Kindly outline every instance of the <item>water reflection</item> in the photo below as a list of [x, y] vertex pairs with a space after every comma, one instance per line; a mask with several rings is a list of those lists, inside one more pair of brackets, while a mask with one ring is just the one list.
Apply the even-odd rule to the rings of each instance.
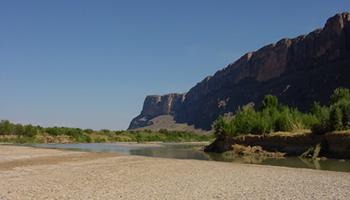
[[223, 154], [198, 152], [190, 149], [201, 146], [205, 144], [195, 144], [169, 143], [165, 144], [161, 143], [156, 146], [125, 146], [125, 144], [119, 143], [85, 143], [83, 144], [22, 144], [20, 145], [39, 147], [61, 149], [76, 151], [94, 152], [113, 153], [117, 153], [131, 155], [136, 155], [153, 157], [157, 157], [179, 159], [191, 159], [215, 161], [231, 162], [236, 163], [255, 164], [264, 165], [281, 166], [299, 168], [308, 168], [320, 170], [328, 170], [335, 171], [350, 172], [350, 161], [341, 162], [335, 159], [321, 160], [303, 159], [294, 157], [280, 158], [254, 157], [244, 156], [245, 157]]
[[221, 161], [239, 163], [264, 165], [279, 166], [298, 168], [308, 168], [320, 170], [340, 171], [345, 172], [350, 172], [350, 161], [340, 161], [336, 159], [317, 160], [302, 158], [293, 157], [271, 158], [265, 157], [243, 156], [225, 156], [225, 154], [205, 153], [209, 160], [216, 161]]

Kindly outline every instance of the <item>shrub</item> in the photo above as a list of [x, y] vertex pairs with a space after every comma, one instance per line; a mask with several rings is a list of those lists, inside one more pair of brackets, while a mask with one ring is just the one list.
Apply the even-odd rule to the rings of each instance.
[[275, 127], [274, 131], [288, 132], [293, 130], [292, 127], [292, 122], [289, 115], [290, 115], [289, 112], [282, 112], [276, 120], [275, 123]]
[[116, 131], [115, 134], [118, 135], [122, 134], [124, 131]]
[[105, 138], [102, 138], [99, 137], [95, 138], [94, 142], [97, 143], [101, 143], [105, 142]]
[[[253, 108], [249, 108], [243, 107], [242, 109], [239, 107], [234, 118], [231, 122], [227, 122], [224, 117], [220, 116], [214, 123], [213, 127], [215, 131], [214, 133], [215, 137], [223, 137], [249, 134], [261, 134], [268, 133], [272, 131], [279, 131], [288, 132], [300, 130], [309, 129], [320, 120], [314, 115], [310, 114], [303, 114], [296, 109], [291, 109], [286, 106], [281, 105], [281, 104], [277, 106], [278, 101], [276, 97], [271, 95], [266, 95], [261, 107], [260, 111], [256, 112]], [[327, 118], [327, 113], [325, 108], [319, 109], [316, 107], [320, 104], [316, 104], [314, 111], [314, 113], [318, 113], [318, 118]], [[317, 126], [313, 126], [315, 130], [321, 128]], [[350, 111], [346, 113], [346, 116], [350, 116]], [[349, 127], [350, 129], [350, 122]]]
[[88, 135], [82, 135], [80, 141], [86, 143], [91, 143], [92, 141], [91, 137]]
[[317, 120], [317, 122], [312, 125], [311, 126], [311, 131], [316, 134], [319, 135], [319, 134], [323, 134], [330, 131], [329, 116], [329, 108], [328, 108], [324, 106], [324, 107], [321, 108], [319, 113], [315, 116]]
[[110, 130], [106, 129], [101, 129], [101, 131], [105, 134], [111, 133], [110, 132]]
[[61, 135], [61, 134], [58, 129], [58, 127], [54, 126], [56, 127], [50, 127], [45, 129], [45, 130], [48, 134], [52, 136], [56, 136]]
[[77, 128], [62, 128], [64, 131], [64, 133], [72, 138], [76, 139], [74, 140], [79, 140], [82, 135], [82, 130]]
[[136, 141], [138, 142], [143, 141], [143, 138], [141, 134], [140, 133], [136, 133], [138, 134], [135, 136]]
[[9, 122], [9, 120], [1, 120], [0, 125], [0, 135], [9, 135], [13, 133], [14, 129], [14, 125]]
[[214, 123], [213, 127], [214, 129], [214, 134], [217, 138], [221, 136], [224, 137], [228, 135], [229, 134], [227, 130], [228, 123], [227, 123], [226, 119], [222, 116], [220, 116]]
[[261, 104], [260, 109], [261, 111], [268, 108], [277, 108], [278, 104], [278, 100], [276, 96], [268, 94], [269, 95], [266, 95], [262, 103]]
[[331, 106], [329, 114], [330, 125], [331, 131], [349, 130], [350, 126], [350, 101], [346, 100], [341, 100]]
[[260, 116], [262, 115], [258, 116], [253, 125], [251, 129], [251, 134], [256, 134], [260, 135], [266, 132], [267, 132], [268, 124], [265, 120], [265, 119]]
[[162, 134], [167, 135], [168, 134], [168, 130], [166, 129], [160, 129], [158, 132]]
[[311, 108], [310, 113], [316, 116], [319, 116], [321, 114], [321, 110], [320, 103], [318, 102], [314, 102], [311, 106]]
[[20, 135], [18, 136], [23, 135], [24, 131], [24, 127], [20, 124], [19, 123], [15, 125], [15, 129], [14, 134], [16, 135]]
[[24, 129], [23, 136], [28, 137], [30, 138], [35, 136], [37, 133], [37, 131], [35, 127], [34, 127], [30, 124], [25, 126], [24, 125]]
[[[248, 110], [246, 107], [241, 108], [243, 109], [241, 110], [239, 106], [237, 114], [236, 115], [233, 120], [233, 124], [235, 128], [233, 129], [232, 127], [232, 129], [235, 132], [237, 132], [241, 134], [246, 134], [250, 132], [250, 131], [252, 120], [247, 119], [252, 117], [247, 116], [250, 114], [254, 114], [251, 112], [248, 113], [249, 108]], [[231, 129], [231, 128], [230, 126], [227, 127]], [[252, 110], [254, 109], [249, 109]]]
[[349, 90], [345, 88], [340, 87], [335, 89], [333, 95], [330, 97], [331, 99], [332, 104], [334, 104], [342, 100], [349, 101], [350, 99], [350, 97]]
[[82, 131], [88, 134], [92, 134], [94, 132], [93, 129], [89, 128], [87, 129], [85, 129]]

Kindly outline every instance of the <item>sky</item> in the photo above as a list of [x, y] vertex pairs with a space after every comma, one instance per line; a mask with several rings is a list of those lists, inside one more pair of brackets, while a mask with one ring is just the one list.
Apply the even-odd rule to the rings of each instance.
[[0, 119], [7, 119], [14, 123], [38, 125], [43, 127], [62, 126], [66, 127], [118, 130], [126, 130], [131, 120], [141, 113], [144, 99], [148, 95], [162, 95], [170, 93], [184, 93], [208, 76], [225, 67], [250, 51], [256, 51], [267, 44], [274, 43], [283, 38], [293, 38], [323, 27], [327, 19], [338, 13], [350, 12], [350, 1], [338, 0], [295, 0], [291, 1], [269, 0], [260, 1], [212, 0], [93, 0], [73, 0], [69, 1], [49, 0], [0, 0]]

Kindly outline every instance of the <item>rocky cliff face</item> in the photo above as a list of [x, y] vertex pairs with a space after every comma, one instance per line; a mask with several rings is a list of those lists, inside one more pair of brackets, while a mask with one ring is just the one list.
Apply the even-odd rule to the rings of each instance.
[[348, 77], [350, 73], [350, 14], [346, 12], [334, 16], [328, 19], [323, 29], [318, 29], [308, 34], [291, 39], [287, 38], [281, 40], [276, 43], [265, 46], [255, 52], [249, 52], [235, 62], [230, 64], [225, 68], [206, 78], [191, 89], [185, 94], [170, 94], [162, 96], [147, 96], [141, 114], [131, 122], [129, 129], [137, 128], [147, 124], [140, 123], [139, 119], [163, 115], [172, 115], [178, 123], [192, 124], [199, 128], [209, 130], [213, 121], [220, 115], [230, 112], [235, 112], [238, 106], [254, 102], [257, 107], [267, 93], [278, 96], [280, 102], [292, 107], [297, 107], [301, 110], [307, 110], [312, 102], [317, 100], [327, 105], [329, 96], [335, 88], [341, 86], [350, 88], [350, 82]]
[[147, 96], [144, 102], [143, 109], [141, 113], [143, 115], [151, 116], [168, 115], [174, 114], [179, 107], [180, 107], [183, 102], [185, 98], [185, 94], [181, 94], [171, 93], [173, 94], [162, 95], [164, 96], [156, 95], [151, 95]]
[[185, 94], [181, 94], [171, 93], [173, 94], [162, 95], [164, 96], [156, 95], [151, 95], [147, 96], [144, 102], [143, 107], [141, 113], [138, 117], [134, 118], [130, 124], [129, 129], [134, 129], [152, 125], [153, 121], [149, 121], [155, 117], [163, 115], [174, 115], [181, 107], [185, 98]]

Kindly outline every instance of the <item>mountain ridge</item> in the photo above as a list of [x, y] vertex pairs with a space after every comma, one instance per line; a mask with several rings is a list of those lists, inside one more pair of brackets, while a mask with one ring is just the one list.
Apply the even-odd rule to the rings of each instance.
[[[257, 106], [266, 94], [276, 95], [283, 104], [306, 111], [308, 106], [315, 100], [327, 105], [327, 101], [323, 96], [329, 97], [330, 92], [339, 86], [350, 87], [350, 82], [346, 75], [350, 75], [349, 69], [350, 57], [350, 15], [347, 11], [328, 19], [324, 27], [294, 38], [284, 38], [275, 43], [267, 45], [253, 52], [249, 52], [223, 69], [219, 70], [212, 76], [208, 76], [199, 82], [186, 93], [180, 94], [171, 93], [166, 95], [152, 95], [146, 97], [141, 114], [131, 121], [129, 129], [146, 128], [152, 124], [151, 119], [163, 115], [171, 115], [177, 123], [183, 123], [194, 126], [199, 129], [210, 130], [212, 122], [216, 120], [218, 116], [228, 113], [234, 113], [238, 106], [245, 105], [252, 102]], [[328, 83], [324, 84], [325, 79]]]

